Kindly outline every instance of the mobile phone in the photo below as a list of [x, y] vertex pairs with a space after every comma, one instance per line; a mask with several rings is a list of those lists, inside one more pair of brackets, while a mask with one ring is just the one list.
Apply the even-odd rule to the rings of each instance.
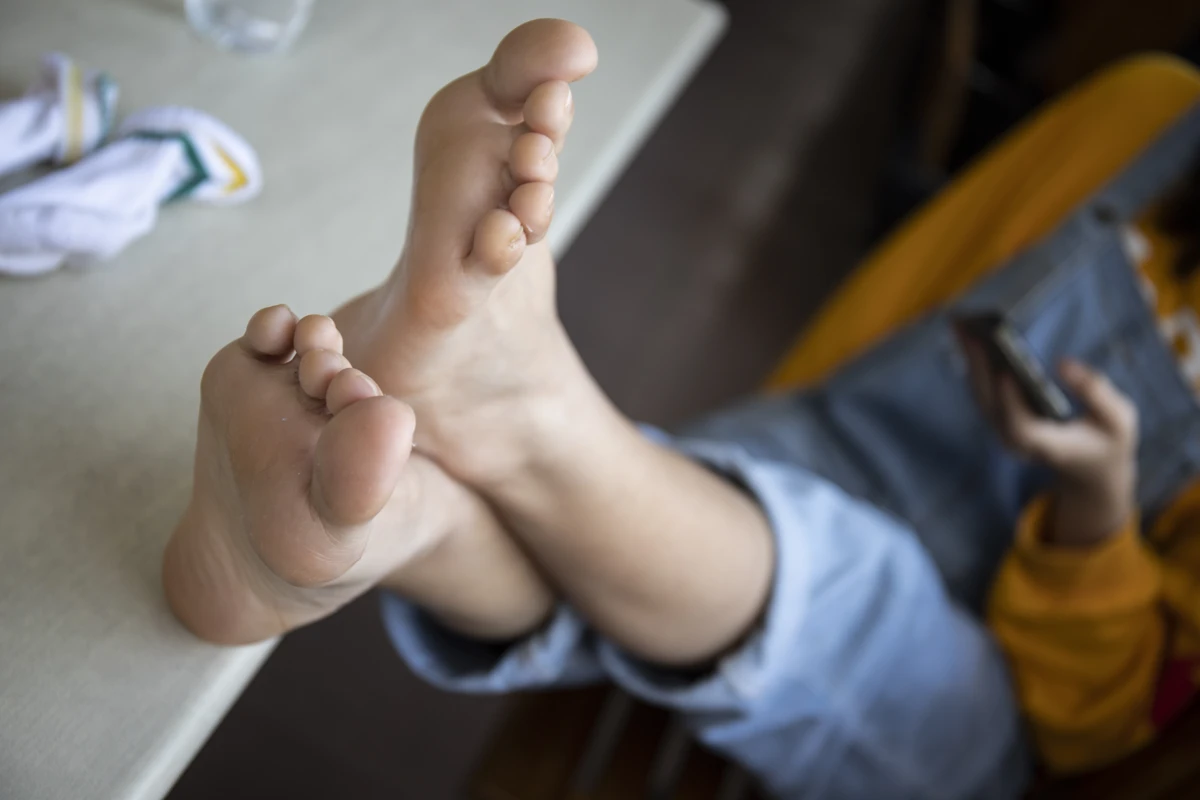
[[961, 334], [981, 344], [986, 352], [991, 368], [998, 373], [1006, 373], [1013, 377], [1022, 396], [1033, 411], [1040, 416], [1062, 422], [1072, 417], [1072, 404], [1059, 386], [1050, 378], [1046, 369], [1022, 335], [998, 312], [985, 312], [960, 316], [953, 321]]

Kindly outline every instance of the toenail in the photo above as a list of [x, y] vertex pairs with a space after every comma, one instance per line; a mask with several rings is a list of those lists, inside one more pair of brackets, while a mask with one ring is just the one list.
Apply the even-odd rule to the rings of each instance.
[[570, 111], [572, 107], [573, 103], [573, 94], [568, 87], [568, 92], [564, 104], [564, 110]]
[[542, 149], [541, 160], [543, 163], [549, 160], [554, 153], [554, 149], [553, 142], [547, 138], [542, 138]]
[[354, 376], [363, 384], [376, 396], [383, 395], [382, 391], [374, 379], [364, 373], [359, 372]]

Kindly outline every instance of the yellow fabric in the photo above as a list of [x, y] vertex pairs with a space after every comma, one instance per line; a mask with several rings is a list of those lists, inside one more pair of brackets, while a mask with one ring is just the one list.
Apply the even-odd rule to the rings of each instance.
[[1053, 231], [1064, 216], [1112, 177], [1200, 96], [1200, 77], [1190, 65], [1168, 56], [1152, 55], [1126, 61], [1068, 94], [1026, 122], [956, 180], [879, 247], [825, 305], [767, 385], [779, 390], [817, 381], [839, 365], [902, 326], [957, 295], [1024, 248]]
[[1021, 705], [1031, 724], [1035, 743], [1049, 767], [1059, 771], [1073, 771], [1114, 760], [1150, 740], [1153, 734], [1150, 715], [1166, 639], [1166, 621], [1159, 606], [1163, 579], [1158, 560], [1141, 541], [1134, 523], [1107, 542], [1091, 548], [1057, 547], [1043, 543], [1050, 502], [1043, 497], [1028, 509], [1017, 532], [1016, 542], [997, 578], [990, 603], [989, 624], [1009, 656]]
[[83, 144], [83, 106], [85, 94], [81, 69], [73, 62], [68, 62], [67, 70], [65, 107], [66, 121], [66, 144], [63, 163], [73, 163], [82, 156]]
[[[1113, 177], [1200, 97], [1200, 76], [1192, 66], [1168, 56], [1152, 55], [1128, 60], [1101, 73], [1033, 117], [967, 171], [877, 249], [822, 310], [767, 385], [778, 391], [818, 381], [838, 366], [902, 326], [957, 295], [1024, 248], [1050, 233], [1070, 211]], [[1014, 546], [995, 584], [989, 619], [1011, 662], [1019, 694], [1044, 761], [1054, 770], [1071, 771], [1089, 768], [1121, 756], [1149, 740], [1154, 733], [1150, 715], [1162, 661], [1200, 653], [1200, 485], [1178, 498], [1151, 534], [1158, 556], [1143, 546], [1133, 526], [1102, 546], [1072, 552], [1042, 545], [1038, 533], [1046, 513], [1044, 500], [1027, 509]], [[1149, 225], [1143, 228], [1152, 246], [1150, 260], [1141, 267], [1154, 286], [1159, 313], [1167, 316], [1185, 307], [1200, 309], [1200, 285], [1177, 284], [1168, 266], [1174, 251]]]
[[224, 188], [224, 193], [229, 194], [241, 189], [247, 185], [248, 181], [246, 173], [232, 157], [222, 148], [213, 141], [212, 146], [214, 151], [223, 163], [227, 165], [231, 171], [232, 175], [228, 183]]

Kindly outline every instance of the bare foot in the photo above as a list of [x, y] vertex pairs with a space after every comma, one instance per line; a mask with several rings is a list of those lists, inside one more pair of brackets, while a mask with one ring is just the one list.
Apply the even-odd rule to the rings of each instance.
[[586, 378], [558, 323], [554, 300], [554, 266], [543, 239], [551, 221], [558, 156], [574, 112], [569, 83], [588, 75], [597, 63], [596, 47], [584, 29], [561, 20], [538, 20], [519, 27], [502, 40], [488, 65], [449, 84], [429, 102], [416, 137], [413, 208], [405, 250], [388, 282], [333, 314], [346, 335], [347, 356], [372, 374], [387, 391], [413, 405], [421, 419], [417, 447], [472, 486], [483, 486], [513, 468], [521, 453], [504, 434], [520, 430], [541, 412], [541, 399], [556, 394], [565, 379]]
[[298, 322], [285, 306], [262, 309], [251, 320], [243, 337], [217, 353], [203, 376], [193, 495], [188, 510], [171, 538], [164, 559], [164, 587], [173, 610], [198, 636], [223, 643], [249, 642], [273, 636], [332, 612], [405, 562], [436, 544], [446, 527], [431, 504], [418, 502], [426, 487], [421, 466], [409, 462], [415, 416], [404, 403], [383, 394], [373, 380], [351, 366], [341, 352], [341, 336], [329, 317], [311, 316]]

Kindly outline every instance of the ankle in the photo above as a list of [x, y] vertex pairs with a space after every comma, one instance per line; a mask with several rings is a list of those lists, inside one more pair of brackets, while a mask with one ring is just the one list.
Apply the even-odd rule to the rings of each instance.
[[561, 377], [543, 392], [530, 397], [514, 430], [510, 446], [516, 455], [512, 460], [513, 468], [498, 474], [491, 480], [477, 487], [481, 493], [504, 510], [517, 512], [550, 502], [560, 489], [597, 475], [599, 471], [617, 467], [620, 456], [641, 439], [635, 427], [616, 408], [599, 387], [572, 349], [569, 360], [556, 373]]

